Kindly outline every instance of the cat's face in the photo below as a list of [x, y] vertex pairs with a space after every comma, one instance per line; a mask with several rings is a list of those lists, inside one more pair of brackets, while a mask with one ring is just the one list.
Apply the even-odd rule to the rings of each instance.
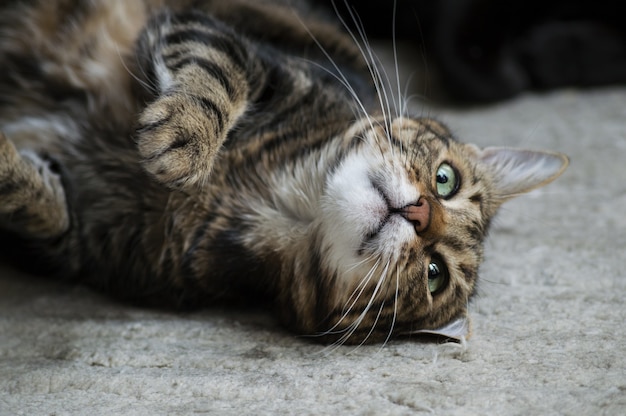
[[[323, 335], [343, 342], [383, 341], [392, 334], [407, 334], [427, 329], [449, 334], [443, 327], [453, 322], [465, 322], [468, 302], [474, 291], [483, 254], [483, 243], [491, 218], [504, 200], [548, 182], [561, 174], [568, 160], [561, 155], [504, 149], [482, 149], [455, 141], [443, 126], [431, 120], [398, 118], [385, 128], [380, 124], [363, 121], [354, 126], [347, 137], [358, 141], [328, 178], [319, 221], [318, 249], [321, 254], [326, 298], [317, 317], [325, 317]], [[465, 332], [468, 326], [460, 324], [455, 331]], [[454, 337], [465, 334], [449, 333]]]

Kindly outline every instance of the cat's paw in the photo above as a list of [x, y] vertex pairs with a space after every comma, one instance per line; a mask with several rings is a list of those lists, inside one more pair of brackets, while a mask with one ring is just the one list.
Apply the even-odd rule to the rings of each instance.
[[178, 94], [172, 94], [161, 97], [147, 107], [140, 116], [137, 140], [138, 149], [142, 159], [143, 167], [161, 183], [173, 189], [184, 189], [203, 184], [209, 179], [214, 160], [223, 141], [223, 133], [218, 115], [208, 110], [202, 100]]
[[12, 142], [0, 132], [0, 227], [10, 229], [29, 237], [44, 238], [55, 237], [65, 232], [70, 227], [70, 217], [67, 209], [65, 191], [62, 180], [59, 166], [50, 158], [41, 156], [33, 151], [24, 150], [18, 151]]
[[13, 174], [19, 162], [20, 157], [13, 143], [0, 131], [0, 185], [8, 181]]
[[20, 156], [24, 162], [34, 168], [37, 174], [31, 181], [33, 189], [39, 189], [41, 193], [29, 197], [33, 212], [29, 223], [22, 226], [30, 235], [42, 237], [51, 237], [59, 235], [66, 231], [70, 226], [70, 216], [66, 201], [66, 194], [62, 178], [61, 168], [55, 160], [45, 155], [41, 155], [30, 151], [21, 151]]

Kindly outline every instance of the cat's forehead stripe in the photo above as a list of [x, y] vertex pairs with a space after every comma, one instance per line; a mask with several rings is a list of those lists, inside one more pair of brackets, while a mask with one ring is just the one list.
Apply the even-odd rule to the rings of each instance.
[[454, 250], [459, 252], [464, 250], [467, 246], [467, 242], [462, 237], [454, 235], [448, 235], [442, 238], [441, 243]]
[[457, 266], [459, 270], [460, 270], [464, 277], [467, 282], [472, 283], [476, 281], [477, 277], [477, 268], [464, 263], [461, 263]]
[[447, 148], [450, 146], [450, 139], [445, 135], [440, 134], [437, 130], [433, 130], [428, 124], [424, 124], [420, 123], [420, 124], [411, 128], [407, 130], [412, 132], [413, 136], [411, 140], [412, 143], [419, 143], [424, 141], [424, 139], [429, 140], [436, 140], [440, 142]]

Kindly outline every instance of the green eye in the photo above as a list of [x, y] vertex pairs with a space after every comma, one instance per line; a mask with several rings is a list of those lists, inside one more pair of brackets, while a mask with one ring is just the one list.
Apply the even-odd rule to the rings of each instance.
[[450, 197], [457, 191], [458, 187], [458, 181], [456, 173], [454, 169], [450, 165], [446, 163], [442, 163], [439, 167], [436, 174], [436, 182], [437, 192], [440, 196], [445, 198]]
[[439, 291], [443, 288], [446, 283], [448, 279], [448, 270], [445, 264], [441, 260], [437, 258], [433, 258], [429, 264], [428, 275], [428, 287], [431, 294], [433, 294]]

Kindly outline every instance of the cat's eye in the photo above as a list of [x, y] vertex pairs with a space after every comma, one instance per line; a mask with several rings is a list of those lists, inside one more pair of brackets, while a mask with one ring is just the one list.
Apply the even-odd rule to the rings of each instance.
[[428, 268], [428, 286], [430, 294], [434, 294], [438, 292], [443, 289], [448, 280], [449, 276], [448, 270], [445, 264], [441, 259], [437, 257], [433, 257], [430, 262]]
[[457, 174], [453, 167], [447, 163], [443, 163], [437, 168], [436, 179], [436, 186], [438, 195], [444, 198], [448, 198], [454, 195], [458, 188], [459, 182]]

